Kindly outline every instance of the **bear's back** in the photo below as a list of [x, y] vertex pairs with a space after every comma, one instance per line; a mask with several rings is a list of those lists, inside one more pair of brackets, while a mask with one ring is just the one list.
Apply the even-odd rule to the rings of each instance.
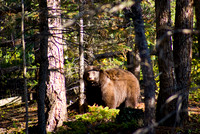
[[105, 74], [108, 75], [106, 76], [112, 80], [126, 80], [137, 79], [131, 72], [118, 68], [112, 68], [114, 69], [109, 69], [105, 70]]

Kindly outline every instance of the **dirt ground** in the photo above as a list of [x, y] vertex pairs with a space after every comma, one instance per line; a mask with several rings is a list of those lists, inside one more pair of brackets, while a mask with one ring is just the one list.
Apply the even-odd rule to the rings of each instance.
[[[7, 133], [19, 132], [19, 133], [23, 132], [23, 131], [25, 127], [25, 108], [24, 104], [19, 104], [21, 105], [15, 105], [0, 107], [0, 134]], [[200, 104], [196, 102], [190, 102], [189, 105], [190, 122], [184, 127], [184, 131], [186, 128], [190, 134], [199, 134], [200, 132]], [[28, 110], [29, 112], [29, 127], [31, 127], [37, 124], [37, 104], [35, 103], [30, 103], [29, 106]], [[181, 134], [181, 130], [183, 130], [183, 128], [178, 128], [174, 129], [166, 127], [159, 127], [156, 129], [156, 133], [159, 134], [168, 134], [168, 133], [173, 131], [173, 132]], [[144, 108], [144, 103], [140, 103], [139, 106], [139, 108]]]
[[[0, 107], [0, 134], [7, 133], [18, 132], [20, 133], [24, 131], [25, 127], [25, 105], [23, 104], [13, 105], [8, 106]], [[35, 103], [30, 103], [29, 106], [28, 110], [29, 114], [29, 127], [33, 126], [37, 124], [37, 104]]]

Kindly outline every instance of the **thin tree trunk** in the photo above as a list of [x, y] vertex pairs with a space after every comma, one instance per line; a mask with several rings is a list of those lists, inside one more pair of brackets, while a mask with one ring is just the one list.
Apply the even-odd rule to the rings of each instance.
[[47, 0], [48, 14], [48, 22], [49, 32], [51, 36], [48, 39], [48, 60], [49, 64], [48, 69], [49, 71], [47, 85], [47, 93], [46, 91], [47, 99], [47, 109], [46, 113], [48, 117], [47, 118], [47, 123], [46, 130], [47, 132], [51, 132], [55, 131], [58, 127], [62, 126], [63, 122], [67, 119], [67, 111], [65, 83], [64, 70], [63, 71], [64, 65], [63, 47], [62, 40], [61, 17], [61, 15], [60, 0]]
[[[82, 113], [84, 112], [84, 103], [85, 99], [84, 94], [84, 82], [83, 78], [84, 70], [84, 39], [83, 24], [83, 18], [80, 18], [80, 34], [79, 45], [80, 43], [79, 48], [79, 52], [80, 60], [79, 67], [80, 65], [79, 69], [79, 73], [80, 87], [80, 97], [79, 108], [79, 112]], [[80, 7], [80, 12], [82, 12], [84, 7], [83, 8], [83, 3], [81, 0]]]
[[153, 70], [151, 62], [149, 50], [148, 49], [145, 35], [144, 24], [142, 17], [142, 12], [140, 4], [141, 1], [139, 0], [135, 0], [135, 4], [131, 7], [132, 17], [135, 29], [135, 36], [136, 34], [135, 40], [136, 44], [138, 47], [141, 60], [141, 65], [143, 76], [144, 86], [145, 104], [145, 126], [146, 126], [150, 127], [150, 131], [149, 129], [148, 133], [151, 134], [155, 133], [153, 126], [155, 122], [155, 89], [156, 87], [154, 77]]
[[[170, 101], [172, 102], [167, 102], [167, 99], [175, 93], [175, 87], [176, 83], [175, 82], [174, 65], [173, 60], [172, 43], [171, 36], [166, 36], [164, 40], [161, 41], [161, 37], [165, 35], [169, 30], [171, 27], [171, 19], [170, 4], [170, 0], [165, 0], [159, 1], [161, 0], [157, 0], [155, 1], [156, 11], [156, 27], [157, 33], [158, 51], [157, 49], [158, 55], [159, 71], [161, 75], [159, 76], [160, 80], [160, 89], [157, 102], [156, 117], [157, 121], [159, 121], [165, 117], [170, 114], [172, 115], [173, 112], [176, 111], [176, 105], [174, 100]], [[175, 122], [175, 112], [172, 116], [162, 123], [162, 125], [169, 126], [173, 126]]]
[[24, 0], [22, 0], [22, 19], [21, 24], [22, 40], [23, 56], [23, 70], [24, 86], [24, 91], [25, 105], [25, 109], [26, 113], [25, 117], [26, 127], [26, 131], [25, 129], [26, 134], [28, 134], [28, 98], [27, 85], [26, 70], [27, 70], [26, 67], [26, 58], [25, 54], [26, 56], [25, 49], [25, 45], [24, 30]]
[[[174, 36], [174, 40], [173, 44], [174, 44], [173, 50], [174, 48], [173, 54], [174, 56], [175, 70], [177, 85], [177, 91], [181, 92], [181, 93], [177, 99], [177, 117], [176, 115], [177, 121], [177, 126], [181, 126], [188, 121], [188, 99], [190, 83], [191, 64], [192, 54], [192, 38], [190, 32], [189, 34], [183, 33], [175, 33]], [[175, 27], [175, 31], [177, 29], [192, 29], [193, 27], [193, 0], [177, 0], [176, 3]]]

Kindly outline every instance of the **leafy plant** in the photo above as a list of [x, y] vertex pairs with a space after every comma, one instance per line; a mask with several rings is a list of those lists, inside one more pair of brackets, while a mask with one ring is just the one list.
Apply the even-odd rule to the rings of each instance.
[[76, 119], [81, 121], [85, 121], [91, 123], [99, 122], [103, 122], [114, 121], [114, 120], [116, 116], [119, 112], [119, 110], [115, 109], [110, 109], [107, 107], [103, 108], [105, 107], [100, 106], [92, 105], [94, 106], [89, 106], [89, 112], [82, 115], [76, 115]]

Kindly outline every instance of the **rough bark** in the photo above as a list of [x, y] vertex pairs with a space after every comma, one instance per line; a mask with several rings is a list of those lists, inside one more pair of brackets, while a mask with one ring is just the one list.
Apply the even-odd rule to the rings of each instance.
[[133, 21], [135, 29], [135, 41], [137, 46], [139, 50], [141, 61], [141, 65], [143, 76], [144, 86], [145, 104], [145, 126], [149, 127], [150, 128], [148, 132], [150, 134], [154, 133], [154, 129], [152, 126], [155, 122], [155, 89], [156, 87], [154, 77], [153, 70], [151, 62], [150, 55], [148, 48], [146, 39], [145, 35], [144, 24], [142, 17], [142, 12], [140, 4], [141, 1], [139, 0], [135, 0], [135, 4], [131, 7], [132, 16], [131, 17]]
[[[176, 114], [177, 114], [176, 118], [177, 122], [177, 126], [180, 126], [187, 122], [188, 118], [188, 99], [190, 83], [191, 64], [192, 52], [192, 38], [190, 33], [175, 33], [174, 36], [174, 40], [173, 45], [174, 43], [173, 49], [174, 49], [173, 53], [175, 66], [175, 72], [177, 85], [177, 89], [180, 93], [179, 97], [177, 99], [177, 109]], [[175, 27], [175, 31], [177, 29], [192, 29], [193, 27], [193, 0], [177, 0], [176, 3]]]
[[157, 0], [155, 1], [156, 17], [156, 27], [158, 47], [157, 46], [159, 71], [161, 75], [159, 76], [160, 80], [160, 89], [157, 102], [156, 115], [156, 120], [159, 121], [165, 117], [171, 115], [168, 119], [161, 124], [161, 125], [168, 126], [173, 126], [175, 122], [175, 117], [176, 105], [174, 100], [170, 101], [172, 102], [167, 102], [167, 99], [172, 96], [175, 92], [175, 84], [176, 86], [175, 79], [173, 57], [171, 36], [166, 36], [164, 40], [161, 41], [161, 37], [163, 36], [170, 30], [171, 26], [171, 19], [170, 4], [170, 0], [165, 0], [159, 1], [161, 0]]
[[49, 74], [48, 73], [47, 89], [46, 93], [47, 97], [47, 109], [46, 113], [48, 117], [47, 118], [46, 130], [47, 132], [51, 132], [55, 130], [63, 124], [63, 121], [65, 121], [67, 117], [66, 93], [65, 87], [65, 83], [64, 70], [63, 71], [64, 65], [63, 49], [62, 40], [61, 19], [61, 17], [60, 0], [47, 0], [48, 14], [48, 22], [49, 32], [51, 36], [48, 39], [48, 60], [49, 64], [48, 68]]

